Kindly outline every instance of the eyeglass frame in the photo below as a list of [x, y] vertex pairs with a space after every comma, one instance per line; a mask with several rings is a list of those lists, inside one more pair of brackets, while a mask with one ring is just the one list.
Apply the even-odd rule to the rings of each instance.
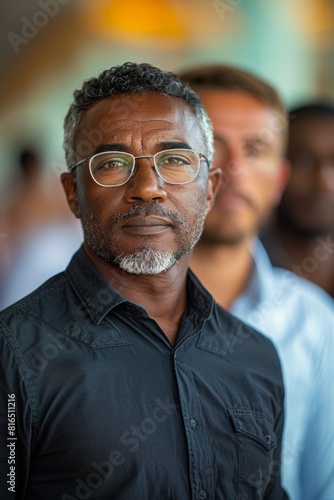
[[[173, 182], [167, 181], [162, 177], [156, 164], [155, 157], [159, 154], [166, 152], [181, 151], [190, 151], [196, 154], [199, 160], [199, 164], [203, 159], [207, 164], [210, 168], [210, 164], [206, 156], [202, 153], [197, 152], [191, 149], [183, 148], [175, 148], [159, 151], [152, 155], [145, 155], [135, 156], [130, 153], [123, 151], [116, 151], [112, 150], [108, 151], [103, 151], [86, 157], [70, 167], [70, 174], [80, 165], [89, 159], [89, 168], [90, 174], [94, 182], [103, 187], [116, 187], [121, 186], [127, 183], [135, 173], [136, 169], [136, 160], [143, 158], [153, 158], [154, 169], [159, 178], [168, 184], [176, 185], [180, 185], [187, 184], [194, 181], [197, 177], [199, 173], [200, 169], [200, 164], [197, 172], [195, 177], [189, 181], [181, 182]], [[119, 184], [112, 185], [102, 184], [100, 183], [94, 178], [91, 167], [91, 163], [92, 159], [96, 157], [107, 153], [124, 154], [131, 156], [133, 159], [133, 164], [130, 175], [126, 181]]]

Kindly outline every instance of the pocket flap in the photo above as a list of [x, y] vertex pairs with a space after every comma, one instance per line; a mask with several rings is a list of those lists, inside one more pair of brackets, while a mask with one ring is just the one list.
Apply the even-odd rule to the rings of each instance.
[[243, 435], [258, 442], [268, 450], [268, 451], [276, 447], [277, 441], [273, 428], [273, 424], [270, 418], [265, 413], [251, 410], [252, 409], [242, 409], [228, 408], [228, 411], [234, 426], [236, 433]]

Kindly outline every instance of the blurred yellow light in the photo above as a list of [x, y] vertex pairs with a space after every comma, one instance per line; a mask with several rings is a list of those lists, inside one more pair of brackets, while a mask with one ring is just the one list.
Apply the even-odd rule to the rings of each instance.
[[85, 15], [87, 24], [99, 35], [110, 37], [121, 33], [125, 36], [160, 36], [164, 38], [179, 38], [183, 36], [185, 30], [178, 14], [168, 0], [107, 0], [99, 2], [88, 2]]
[[290, 11], [290, 15], [301, 31], [312, 33], [322, 32], [333, 28], [334, 24], [334, 8], [331, 0], [299, 0], [299, 2], [286, 4]]

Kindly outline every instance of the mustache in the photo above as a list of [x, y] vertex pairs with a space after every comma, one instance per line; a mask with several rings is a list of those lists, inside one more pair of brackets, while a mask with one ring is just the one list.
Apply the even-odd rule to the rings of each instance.
[[112, 219], [112, 223], [117, 223], [126, 221], [136, 216], [160, 216], [170, 220], [176, 224], [184, 222], [184, 217], [180, 213], [171, 211], [165, 208], [158, 202], [153, 202], [147, 203], [140, 201], [133, 204], [127, 212], [115, 215]]

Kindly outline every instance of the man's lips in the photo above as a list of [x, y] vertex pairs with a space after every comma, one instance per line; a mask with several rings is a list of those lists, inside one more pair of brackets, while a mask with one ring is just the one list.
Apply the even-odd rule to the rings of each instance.
[[220, 208], [236, 209], [240, 208], [249, 207], [250, 203], [249, 199], [246, 197], [237, 193], [221, 193], [217, 198], [216, 203]]
[[160, 217], [154, 216], [138, 216], [136, 217], [132, 217], [126, 220], [122, 225], [122, 229], [128, 232], [139, 234], [154, 234], [171, 229], [172, 225], [171, 221]]

